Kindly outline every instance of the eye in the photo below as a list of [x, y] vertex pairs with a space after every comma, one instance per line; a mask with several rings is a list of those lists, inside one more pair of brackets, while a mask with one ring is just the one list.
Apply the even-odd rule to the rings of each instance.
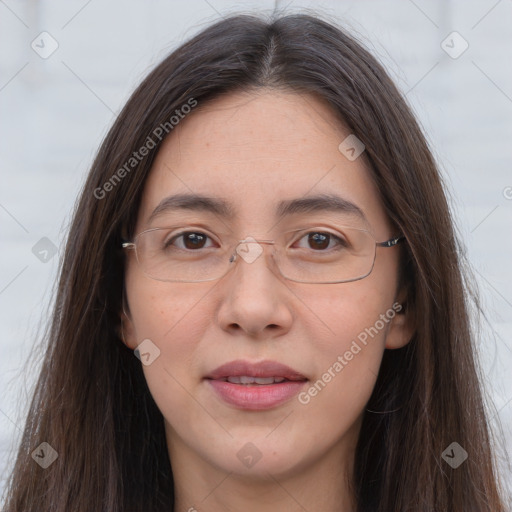
[[[298, 241], [299, 247], [312, 249], [316, 251], [323, 251], [326, 249], [331, 249], [335, 247], [342, 248], [346, 246], [345, 241], [341, 238], [331, 233], [325, 232], [309, 232]], [[306, 241], [307, 247], [300, 245], [302, 241]]]
[[[175, 246], [180, 249], [189, 250], [195, 250], [205, 248], [207, 240], [211, 240], [209, 236], [203, 233], [199, 232], [187, 231], [188, 232], [183, 232], [175, 236], [166, 242], [165, 243], [165, 249], [171, 246]], [[176, 242], [181, 241], [178, 243]]]

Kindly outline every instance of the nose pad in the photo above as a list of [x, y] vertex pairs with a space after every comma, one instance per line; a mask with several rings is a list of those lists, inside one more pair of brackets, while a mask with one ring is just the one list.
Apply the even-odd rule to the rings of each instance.
[[[249, 236], [244, 239], [239, 241], [230, 257], [229, 262], [230, 263], [236, 262], [239, 257], [249, 264], [254, 263], [258, 258], [264, 254], [264, 249], [263, 244], [271, 245], [275, 245], [275, 240], [258, 240]], [[271, 256], [272, 262], [272, 266], [266, 264], [273, 274], [275, 272], [274, 266], [278, 271], [275, 256], [272, 252]]]
[[261, 256], [264, 250], [262, 246], [257, 240], [252, 237], [248, 237], [245, 239], [240, 241], [236, 248], [235, 253], [239, 255], [246, 263], [252, 263]]

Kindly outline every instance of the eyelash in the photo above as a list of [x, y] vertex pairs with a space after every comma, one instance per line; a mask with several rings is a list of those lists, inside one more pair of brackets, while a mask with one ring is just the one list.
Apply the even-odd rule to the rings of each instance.
[[[344, 239], [332, 233], [325, 231], [314, 231], [305, 232], [298, 240], [299, 241], [312, 234], [317, 234], [326, 235], [330, 238], [329, 243], [334, 240], [339, 247], [344, 247], [347, 245]], [[177, 234], [167, 241], [164, 242], [164, 248], [168, 248], [177, 240], [184, 237], [186, 235], [191, 234], [200, 235], [205, 237], [210, 240], [212, 240], [212, 237], [200, 231], [185, 231]], [[179, 249], [194, 252], [194, 249], [187, 249], [184, 247], [178, 247]], [[328, 252], [325, 250], [320, 250], [319, 252]], [[210, 248], [208, 247], [202, 247], [199, 249]]]

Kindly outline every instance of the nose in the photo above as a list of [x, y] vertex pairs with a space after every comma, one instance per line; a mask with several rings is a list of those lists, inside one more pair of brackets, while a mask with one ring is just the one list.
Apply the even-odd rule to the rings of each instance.
[[253, 238], [247, 238], [249, 243], [242, 243], [238, 246], [235, 255], [234, 268], [223, 277], [219, 287], [222, 294], [222, 298], [218, 313], [218, 321], [221, 328], [233, 334], [241, 333], [254, 337], [265, 338], [269, 336], [278, 336], [287, 332], [291, 327], [293, 319], [289, 291], [278, 271], [271, 255], [271, 246], [268, 241], [262, 241], [258, 244]]

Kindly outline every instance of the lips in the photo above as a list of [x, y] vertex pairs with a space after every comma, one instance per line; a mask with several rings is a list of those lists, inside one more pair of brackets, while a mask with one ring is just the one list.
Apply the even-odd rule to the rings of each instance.
[[308, 379], [301, 373], [283, 364], [273, 361], [264, 361], [257, 363], [251, 363], [241, 360], [237, 360], [218, 367], [205, 378], [213, 392], [227, 404], [236, 408], [255, 411], [273, 408], [285, 403], [298, 394], [304, 387]]
[[263, 377], [241, 376], [230, 376], [225, 379], [225, 381], [235, 384], [252, 385], [266, 385], [278, 383], [288, 380], [283, 377]]
[[[275, 361], [263, 361], [256, 363], [252, 363], [242, 360], [235, 360], [219, 367], [206, 376], [207, 379], [229, 381], [235, 383], [248, 384], [252, 383], [261, 384], [269, 384], [272, 382], [258, 382], [258, 379], [268, 379], [272, 378], [276, 381], [281, 381], [285, 380], [292, 381], [304, 381], [308, 379], [299, 372], [287, 366]], [[236, 382], [234, 378], [244, 378], [241, 382]], [[246, 379], [252, 379], [252, 381]]]

